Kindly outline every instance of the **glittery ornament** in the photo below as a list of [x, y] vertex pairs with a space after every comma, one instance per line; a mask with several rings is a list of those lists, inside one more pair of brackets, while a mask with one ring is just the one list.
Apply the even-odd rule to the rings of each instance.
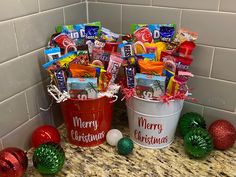
[[179, 127], [180, 133], [183, 137], [191, 130], [195, 128], [201, 128], [205, 129], [206, 127], [205, 121], [203, 117], [199, 114], [194, 112], [190, 112], [185, 114], [180, 118], [179, 123]]
[[44, 125], [39, 127], [33, 132], [31, 140], [32, 144], [32, 146], [36, 148], [37, 147], [42, 144], [49, 142], [53, 142], [59, 144], [60, 142], [60, 135], [58, 131], [55, 127], [48, 125]]
[[27, 168], [28, 164], [28, 159], [25, 152], [20, 149], [16, 148], [7, 148], [1, 151], [0, 152], [0, 177], [22, 177], [24, 174]]
[[205, 156], [211, 152], [213, 148], [213, 142], [212, 138], [207, 131], [207, 130], [200, 128], [195, 128], [187, 133], [184, 138], [184, 146], [187, 153], [191, 156], [196, 158], [200, 158]]
[[123, 155], [127, 155], [131, 153], [134, 147], [133, 141], [129, 138], [127, 137], [125, 137], [123, 138], [118, 141], [117, 148], [119, 154]]
[[40, 145], [37, 149], [35, 149], [33, 156], [33, 164], [35, 168], [39, 171], [39, 173], [46, 175], [51, 175], [56, 173], [60, 171], [64, 164], [65, 160], [65, 154], [62, 148], [59, 144], [53, 143], [48, 143]]
[[106, 136], [106, 140], [108, 144], [112, 146], [116, 146], [118, 142], [123, 136], [121, 132], [117, 129], [112, 129], [110, 130], [109, 130]]
[[213, 139], [213, 143], [215, 148], [221, 150], [225, 150], [230, 148], [233, 146], [236, 139], [236, 131], [234, 126], [229, 122], [225, 120], [217, 120], [210, 125], [209, 129], [209, 133], [212, 135]]

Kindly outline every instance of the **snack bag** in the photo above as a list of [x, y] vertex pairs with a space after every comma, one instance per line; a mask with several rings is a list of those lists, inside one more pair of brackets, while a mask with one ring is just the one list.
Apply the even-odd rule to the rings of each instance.
[[99, 91], [106, 92], [108, 88], [111, 78], [112, 80], [112, 75], [111, 73], [107, 73], [106, 70], [101, 69], [99, 78], [98, 89]]
[[159, 76], [149, 75], [137, 73], [135, 76], [135, 85], [136, 93], [138, 97], [146, 99], [150, 99], [157, 98], [162, 95], [165, 94], [165, 81], [166, 77], [164, 76]]
[[68, 37], [65, 33], [62, 33], [58, 35], [53, 38], [53, 39], [58, 46], [62, 49], [63, 49], [65, 54], [71, 52], [71, 51], [75, 51], [77, 50], [75, 44], [73, 40]]
[[147, 61], [142, 60], [138, 60], [138, 63], [140, 68], [140, 72], [144, 74], [155, 75], [157, 75], [162, 76], [164, 67], [164, 63], [163, 62]]
[[136, 41], [133, 46], [134, 46], [134, 53], [137, 54], [143, 54], [147, 53], [146, 48], [144, 43], [140, 41]]
[[93, 99], [97, 98], [97, 78], [68, 78], [67, 81], [67, 87], [68, 93], [69, 93], [71, 98], [76, 99], [84, 100], [89, 99]]
[[133, 40], [133, 35], [131, 34], [124, 34], [126, 35], [122, 35], [122, 42], [127, 43], [131, 43]]
[[96, 69], [94, 67], [82, 65], [74, 63], [71, 63], [69, 66], [70, 73], [71, 73], [73, 78], [80, 78], [84, 77], [82, 78], [96, 77]]
[[175, 33], [175, 27], [167, 26], [160, 26], [160, 40], [164, 42], [171, 42], [174, 37]]
[[179, 54], [179, 55], [183, 56], [187, 56], [186, 57], [191, 55], [193, 51], [196, 46], [194, 42], [190, 41], [185, 41], [181, 43], [178, 48], [177, 51]]
[[131, 34], [132, 34], [137, 30], [143, 27], [147, 27], [147, 24], [131, 24], [130, 28]]
[[[152, 37], [155, 42], [161, 41], [162, 38], [163, 40], [166, 36], [169, 40], [171, 37], [171, 40], [174, 36], [173, 31], [173, 27], [175, 31], [176, 25], [174, 24], [149, 24], [148, 27], [152, 34]], [[170, 28], [169, 29], [169, 30], [168, 32], [168, 28], [165, 28], [165, 27], [172, 27]], [[164, 41], [166, 41], [165, 39]]]
[[119, 72], [120, 67], [123, 62], [123, 61], [120, 57], [113, 55], [111, 55], [110, 58], [109, 64], [107, 70], [107, 72], [112, 74], [112, 78], [111, 79], [110, 84], [113, 84], [114, 83], [117, 76]]
[[66, 82], [66, 75], [64, 70], [62, 69], [58, 69], [54, 71], [54, 74], [55, 82], [58, 88], [61, 92], [67, 91]]
[[194, 32], [191, 31], [187, 29], [182, 28], [180, 29], [179, 29], [174, 40], [174, 42], [180, 43], [180, 44], [186, 41], [193, 41], [193, 42], [197, 40], [198, 36], [198, 33]]
[[134, 88], [134, 84], [135, 80], [134, 78], [136, 73], [135, 72], [135, 68], [132, 66], [128, 65], [124, 67], [126, 80], [127, 88]]
[[176, 76], [172, 76], [167, 87], [167, 94], [170, 95], [174, 96], [175, 95], [178, 93], [183, 93], [184, 95], [187, 91], [187, 87], [186, 82], [187, 84], [187, 79], [182, 77]]
[[142, 27], [138, 29], [133, 33], [135, 40], [136, 41], [140, 41], [144, 43], [146, 43], [144, 42], [151, 43], [153, 41], [151, 31], [147, 28], [149, 27]]
[[61, 51], [59, 47], [54, 47], [56, 48], [48, 48], [44, 50], [44, 54], [47, 55], [47, 56], [50, 62], [51, 61], [53, 60], [61, 57]]
[[119, 47], [121, 50], [121, 54], [122, 58], [128, 58], [132, 56], [134, 56], [134, 52], [133, 47], [131, 43], [122, 43], [118, 45], [120, 46]]
[[166, 43], [162, 42], [157, 42], [156, 44], [155, 42], [157, 49], [156, 57], [157, 61], [160, 61], [161, 55], [162, 50], [163, 52], [167, 50], [167, 46]]
[[153, 53], [148, 53], [146, 54], [142, 54], [136, 55], [136, 56], [138, 60], [151, 61], [155, 61], [155, 54]]
[[96, 37], [98, 36], [99, 26], [94, 26], [86, 25], [85, 28], [85, 39], [88, 41], [94, 42]]
[[101, 33], [102, 31], [101, 38], [102, 39], [107, 42], [117, 42], [118, 38], [119, 38], [119, 34], [114, 33], [108, 29], [107, 29], [103, 27], [102, 26]]
[[109, 63], [110, 57], [110, 53], [105, 51], [101, 49], [94, 48], [92, 54], [92, 60], [93, 60], [92, 64], [99, 66], [104, 67], [104, 69], [107, 69]]

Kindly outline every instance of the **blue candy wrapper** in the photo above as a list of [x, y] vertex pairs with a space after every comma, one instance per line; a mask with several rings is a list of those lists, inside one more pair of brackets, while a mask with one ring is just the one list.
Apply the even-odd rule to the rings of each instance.
[[97, 98], [97, 78], [68, 78], [67, 81], [67, 89], [69, 93], [71, 98], [84, 99], [93, 99]]
[[[160, 33], [161, 27], [173, 27], [175, 31], [176, 25], [174, 24], [149, 24], [148, 27], [152, 34], [153, 40], [156, 42], [161, 40], [161, 31]], [[164, 33], [162, 33], [162, 38], [165, 37]], [[165, 28], [163, 28], [162, 30], [163, 32]], [[174, 33], [172, 37], [174, 36], [175, 32]]]
[[89, 40], [93, 42], [95, 41], [95, 37], [97, 37], [98, 36], [99, 26], [92, 26], [86, 25], [85, 28], [85, 37], [88, 42]]

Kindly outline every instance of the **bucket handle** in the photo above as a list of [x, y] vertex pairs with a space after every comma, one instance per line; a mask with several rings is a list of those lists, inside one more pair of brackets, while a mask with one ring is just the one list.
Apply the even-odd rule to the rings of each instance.
[[111, 104], [117, 101], [118, 100], [118, 96], [116, 95], [112, 95], [114, 96], [110, 97], [114, 99], [109, 102]]

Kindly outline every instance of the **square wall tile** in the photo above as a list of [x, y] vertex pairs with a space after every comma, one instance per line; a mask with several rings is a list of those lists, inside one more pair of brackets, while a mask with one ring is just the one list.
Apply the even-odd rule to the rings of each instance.
[[65, 24], [69, 25], [72, 24], [86, 23], [87, 21], [87, 16], [86, 3], [83, 3], [75, 5], [68, 7], [64, 8], [65, 18]]
[[6, 0], [8, 1], [3, 1], [1, 2], [0, 11], [0, 21], [7, 20], [9, 19], [18, 17], [30, 14], [36, 13], [39, 11], [38, 2], [37, 0]]
[[50, 120], [39, 115], [38, 115], [32, 119], [16, 129], [9, 134], [3, 138], [2, 139], [4, 148], [5, 147], [9, 147], [9, 146], [13, 147], [17, 147], [22, 149], [27, 150], [31, 147], [31, 136], [34, 130], [38, 127], [42, 125], [50, 124]]
[[199, 100], [199, 102], [197, 103], [204, 105], [230, 111], [235, 111], [236, 105], [236, 94], [232, 94], [235, 92], [236, 88], [236, 82], [235, 84], [227, 82], [196, 76], [193, 78], [191, 78], [189, 84], [188, 84], [190, 89], [194, 89], [191, 91], [193, 95], [191, 96]]
[[233, 124], [236, 129], [236, 113], [234, 112], [230, 112], [222, 110], [212, 108], [208, 107], [205, 107], [204, 110], [203, 115], [205, 118], [207, 126], [208, 126], [215, 121], [221, 119], [227, 120]]
[[76, 3], [81, 2], [81, 0], [39, 0], [40, 10], [42, 11], [51, 9], [64, 6]]
[[55, 10], [23, 18], [15, 20], [15, 25], [18, 43], [19, 48], [19, 52], [21, 55], [39, 48], [46, 46], [50, 37], [54, 32], [55, 34], [55, 27], [58, 25], [64, 24], [63, 16], [63, 12], [62, 9], [58, 9], [60, 10]]
[[218, 47], [215, 51], [215, 52], [211, 77], [226, 80], [236, 82], [235, 65], [236, 67], [236, 50], [218, 49]]
[[203, 112], [203, 106], [201, 105], [188, 102], [185, 101], [184, 104], [183, 111], [182, 109], [181, 115], [182, 115], [189, 112], [195, 112], [200, 114], [201, 116]]
[[10, 99], [0, 103], [0, 113], [1, 111], [0, 122], [1, 127], [0, 130], [0, 137], [1, 137], [13, 130], [28, 120], [29, 118], [27, 114], [27, 109], [25, 97], [23, 93], [10, 98]]
[[47, 92], [46, 94], [44, 87], [42, 83], [40, 83], [30, 88], [26, 91], [26, 97], [29, 111], [29, 115], [31, 119], [33, 117], [40, 113], [40, 108], [47, 108], [49, 106], [49, 102], [51, 101], [49, 96]]
[[218, 10], [218, 1], [216, 0], [183, 0], [177, 0], [179, 1], [171, 0], [153, 0], [153, 5], [162, 6], [172, 7], [177, 8], [188, 8], [193, 9], [210, 10]]
[[130, 33], [130, 25], [134, 23], [142, 24], [143, 23], [175, 23], [178, 27], [180, 16], [180, 10], [152, 7], [133, 6], [129, 6], [123, 5], [122, 8], [122, 32], [125, 33]]
[[231, 14], [212, 12], [197, 11], [183, 10], [181, 27], [184, 27], [197, 32], [199, 33], [199, 37], [197, 41], [199, 43], [209, 45], [218, 46], [227, 48], [236, 48], [236, 41], [234, 37], [235, 33], [236, 24], [235, 20], [236, 18], [236, 14]]
[[42, 50], [38, 51], [36, 51], [13, 60], [14, 61], [4, 63], [0, 65], [0, 82], [5, 84], [0, 84], [0, 88], [1, 92], [0, 97], [0, 101], [2, 101], [7, 98], [14, 95], [15, 94], [20, 92], [33, 85], [34, 85], [40, 81], [46, 79], [47, 75], [46, 70], [43, 69], [41, 65], [45, 62], [45, 58]]
[[[9, 22], [4, 22], [0, 24], [0, 47], [1, 45], [0, 50], [1, 55], [0, 59], [0, 63], [4, 62], [8, 60], [17, 56], [17, 48], [16, 44], [15, 33], [13, 25], [13, 23]], [[7, 41], [7, 46], [6, 44]]]
[[90, 3], [89, 3], [88, 5], [89, 15], [89, 22], [97, 21], [101, 21], [103, 27], [107, 28], [117, 33], [121, 33], [120, 28], [121, 30], [121, 5], [111, 4]]
[[220, 11], [221, 11], [236, 12], [236, 7], [235, 9], [236, 5], [236, 1], [234, 0], [221, 0], [220, 5]]
[[210, 73], [211, 64], [213, 55], [213, 47], [201, 46], [197, 46], [193, 53], [193, 61], [190, 67], [190, 71], [194, 74], [195, 74], [203, 76], [207, 76], [208, 77]]

